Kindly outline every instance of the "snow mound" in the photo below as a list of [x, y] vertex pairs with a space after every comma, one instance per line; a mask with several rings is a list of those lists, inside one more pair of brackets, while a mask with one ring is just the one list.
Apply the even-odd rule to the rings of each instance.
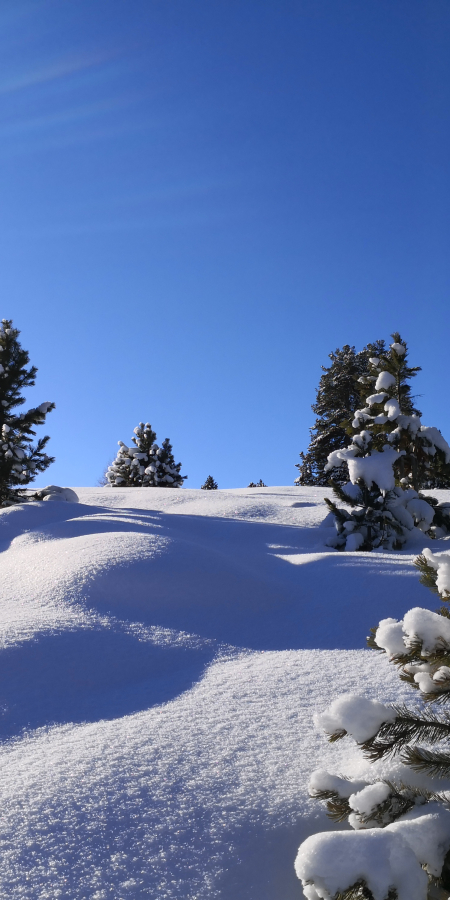
[[74, 490], [70, 488], [65, 488], [53, 485], [50, 485], [36, 492], [36, 499], [48, 501], [62, 501], [78, 503], [79, 501], [78, 496]]
[[[299, 888], [293, 865], [299, 841], [331, 825], [308, 793], [308, 782], [318, 761], [343, 773], [347, 764], [355, 765], [357, 749], [325, 745], [312, 720], [343, 693], [363, 693], [369, 705], [403, 701], [408, 695], [384, 658], [363, 649], [367, 626], [392, 613], [401, 621], [413, 602], [424, 608], [430, 600], [406, 553], [339, 555], [324, 547], [327, 490], [292, 487], [228, 491], [141, 489], [75, 489], [80, 502], [27, 503], [0, 512], [0, 851], [0, 895], [17, 900], [119, 900], [154, 897], [163, 900], [297, 899]], [[433, 541], [433, 549], [444, 549], [445, 541]]]

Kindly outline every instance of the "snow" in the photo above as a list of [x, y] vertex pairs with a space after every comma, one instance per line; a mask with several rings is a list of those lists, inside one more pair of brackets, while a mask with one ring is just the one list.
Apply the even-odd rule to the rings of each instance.
[[[353, 534], [349, 534], [346, 539], [345, 548], [347, 552], [352, 552], [357, 551], [364, 541], [363, 535], [360, 533]], [[354, 528], [356, 523], [347, 523]]]
[[391, 722], [395, 719], [396, 715], [394, 710], [376, 701], [351, 694], [346, 694], [333, 701], [327, 709], [315, 717], [315, 724], [330, 735], [335, 733], [344, 732], [352, 736], [357, 743], [362, 743], [375, 735], [383, 722]]
[[424, 500], [419, 498], [412, 498], [406, 505], [406, 509], [412, 516], [417, 527], [424, 531], [428, 531], [433, 521], [434, 515], [434, 508]]
[[375, 392], [379, 391], [388, 390], [393, 387], [396, 383], [395, 376], [390, 373], [386, 370], [383, 370], [378, 376], [375, 385]]
[[39, 499], [46, 501], [56, 501], [60, 502], [63, 501], [73, 503], [78, 503], [78, 497], [75, 491], [70, 488], [65, 488], [53, 485], [49, 485], [44, 488], [36, 492]]
[[394, 342], [389, 346], [398, 354], [396, 355], [401, 356], [405, 355], [406, 351], [406, 346], [398, 342]]
[[[425, 900], [428, 880], [417, 861], [413, 852], [398, 835], [397, 842], [386, 829], [380, 830], [372, 829], [356, 832], [344, 832], [337, 834], [318, 834], [311, 837], [302, 845], [296, 860], [296, 873], [304, 884], [304, 893], [308, 900], [330, 900], [339, 892], [361, 879], [365, 879], [375, 900], [385, 900], [391, 887], [396, 885], [398, 900]], [[305, 887], [309, 880], [314, 880], [314, 887]]]
[[385, 403], [384, 408], [387, 414], [387, 418], [389, 421], [393, 421], [397, 419], [400, 414], [400, 409], [398, 401], [394, 398], [391, 398]]
[[[348, 465], [350, 480], [355, 484], [361, 478], [369, 488], [375, 483], [383, 491], [387, 491], [392, 490], [395, 486], [395, 478], [393, 468], [394, 463], [398, 460], [399, 456], [404, 455], [404, 451], [398, 452], [393, 448], [386, 445], [381, 452], [377, 451], [372, 451], [371, 456], [351, 458], [347, 457], [346, 461]], [[341, 451], [342, 454], [347, 451]]]
[[375, 642], [380, 648], [385, 650], [388, 655], [392, 658], [403, 655], [406, 653], [405, 635], [403, 628], [403, 622], [400, 622], [390, 617], [380, 621], [375, 636]]
[[421, 436], [424, 436], [431, 445], [427, 452], [431, 455], [434, 455], [436, 447], [444, 453], [446, 465], [450, 462], [450, 447], [437, 427], [425, 426], [420, 426], [420, 432]]
[[[426, 658], [445, 648], [450, 647], [450, 619], [424, 608], [415, 607], [406, 613], [401, 622], [389, 617], [380, 622], [375, 634], [375, 641], [378, 646], [386, 651], [391, 658], [402, 655], [417, 644], [417, 641], [421, 642], [421, 656]], [[439, 690], [448, 680], [447, 666], [441, 666], [433, 676], [432, 671], [428, 664], [412, 665], [406, 665], [406, 671], [412, 674], [421, 691], [428, 693]]]
[[416, 415], [408, 416], [404, 414], [397, 416], [397, 423], [400, 429], [407, 429], [414, 437], [421, 428], [421, 421], [420, 417]]
[[349, 806], [357, 813], [364, 816], [368, 816], [376, 807], [387, 799], [391, 792], [391, 790], [388, 785], [382, 782], [378, 782], [366, 786], [357, 792], [349, 795]]
[[[79, 502], [35, 502], [5, 509], [0, 514], [0, 758], [0, 851], [0, 895], [17, 900], [121, 900], [150, 897], [160, 900], [295, 900], [301, 891], [293, 866], [299, 843], [316, 832], [334, 829], [320, 805], [308, 796], [308, 783], [317, 764], [341, 773], [360, 765], [358, 749], [346, 739], [330, 746], [314, 727], [313, 718], [344, 693], [359, 694], [381, 705], [411, 699], [411, 689], [401, 682], [386, 657], [363, 649], [369, 626], [392, 615], [401, 622], [411, 605], [434, 608], [436, 599], [420, 584], [411, 560], [431, 541], [423, 535], [414, 552], [338, 554], [324, 545], [331, 528], [323, 499], [328, 489], [292, 487], [217, 491], [153, 488], [74, 488]], [[364, 789], [368, 776], [363, 770], [349, 785], [352, 794]], [[432, 543], [438, 565], [447, 540]]]
[[319, 769], [314, 771], [309, 782], [309, 788], [310, 792], [333, 791], [341, 797], [350, 797], [355, 791], [355, 789], [360, 790], [367, 786], [365, 782], [356, 782], [331, 774], [325, 770]]
[[384, 392], [381, 392], [374, 394], [367, 397], [366, 401], [369, 407], [370, 406], [381, 403], [387, 396], [388, 395]]
[[450, 645], [450, 620], [429, 610], [416, 607], [407, 612], [403, 620], [403, 627], [406, 637], [406, 645], [409, 646], [414, 643], [417, 639], [423, 641], [422, 651], [422, 655], [429, 655], [433, 653], [437, 647], [444, 645]]
[[354, 458], [358, 451], [358, 446], [355, 444], [348, 448], [332, 451], [327, 458], [327, 463], [324, 468], [324, 472], [330, 471], [335, 467], [340, 467], [343, 462], [347, 462], [351, 459]]
[[361, 492], [359, 486], [354, 484], [351, 482], [347, 482], [346, 484], [342, 485], [342, 489], [345, 494], [350, 498], [357, 501], [361, 499]]
[[429, 548], [425, 548], [424, 553], [430, 565], [437, 570], [437, 578], [436, 585], [439, 592], [443, 595], [450, 594], [450, 556], [447, 554], [433, 554]]
[[360, 879], [364, 879], [376, 900], [385, 900], [391, 887], [396, 887], [398, 900], [427, 900], [428, 879], [420, 864], [427, 861], [428, 850], [434, 864], [432, 873], [440, 871], [446, 851], [450, 845], [450, 813], [434, 804], [433, 811], [425, 816], [420, 814], [420, 809], [410, 812], [399, 820], [381, 829], [371, 829], [333, 834], [317, 834], [307, 840], [301, 847], [296, 860], [296, 873], [303, 882], [314, 881], [314, 888], [304, 888], [305, 896], [310, 900], [321, 898], [328, 900]]

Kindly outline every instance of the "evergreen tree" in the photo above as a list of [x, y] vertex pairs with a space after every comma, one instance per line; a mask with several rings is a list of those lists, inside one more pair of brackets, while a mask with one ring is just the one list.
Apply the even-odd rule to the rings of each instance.
[[156, 434], [149, 423], [141, 423], [134, 430], [134, 436], [132, 440], [135, 446], [129, 447], [119, 440], [119, 449], [116, 458], [107, 470], [106, 477], [112, 486], [129, 487], [181, 487], [187, 476], [180, 476], [181, 463], [175, 463], [171, 443], [167, 437], [160, 448], [156, 443]]
[[346, 480], [344, 473], [338, 468], [325, 472], [328, 457], [331, 452], [344, 448], [348, 441], [348, 418], [360, 406], [360, 384], [357, 380], [369, 373], [369, 358], [383, 353], [385, 349], [385, 341], [377, 341], [356, 354], [354, 346], [347, 345], [329, 354], [331, 365], [327, 367], [322, 366], [323, 373], [320, 380], [315, 403], [311, 407], [317, 417], [314, 426], [310, 429], [311, 439], [307, 452], [300, 454], [301, 462], [295, 465], [299, 470], [299, 476], [294, 482], [299, 485], [329, 485], [330, 476], [340, 484]]
[[216, 490], [218, 489], [218, 485], [217, 483], [211, 475], [209, 475], [206, 479], [204, 483], [201, 487], [201, 489], [206, 490]]
[[437, 471], [442, 479], [450, 469], [450, 448], [438, 429], [422, 425], [419, 413], [412, 404], [410, 381], [420, 369], [408, 366], [407, 346], [395, 332], [389, 351], [369, 359], [369, 373], [359, 378], [364, 404], [355, 412], [348, 431], [353, 434], [351, 445], [330, 453], [325, 471], [332, 471], [346, 463], [350, 476], [350, 483], [342, 484], [332, 481], [335, 497], [353, 509], [351, 513], [329, 500], [325, 501], [335, 516], [337, 534], [331, 545], [343, 550], [371, 550], [378, 547], [399, 549], [415, 526], [431, 536], [440, 536], [450, 529], [450, 518], [448, 507], [420, 493], [420, 488], [426, 485]]
[[259, 482], [255, 483], [251, 482], [249, 483], [248, 487], [267, 487], [267, 486], [260, 478]]
[[[337, 698], [316, 720], [332, 741], [351, 736], [371, 764], [383, 759], [383, 765], [356, 776], [340, 777], [321, 770], [313, 774], [310, 785], [312, 796], [326, 802], [329, 816], [337, 822], [347, 819], [354, 831], [345, 833], [344, 845], [340, 833], [328, 833], [310, 838], [300, 847], [296, 868], [308, 898], [330, 897], [336, 900], [423, 900], [430, 898], [448, 900], [450, 893], [450, 715], [441, 709], [450, 702], [450, 612], [445, 605], [436, 612], [418, 608], [410, 610], [400, 622], [390, 618], [381, 621], [368, 640], [370, 648], [384, 652], [400, 671], [400, 678], [418, 692], [423, 703], [435, 704], [434, 708], [390, 706], [352, 695]], [[423, 582], [447, 605], [450, 599], [450, 553], [434, 555], [427, 548], [416, 561]]]
[[29, 361], [29, 355], [21, 346], [18, 339], [20, 332], [14, 327], [11, 320], [3, 319], [0, 328], [0, 426], [1, 430], [0, 459], [0, 506], [7, 506], [27, 500], [28, 496], [24, 489], [25, 485], [33, 481], [38, 473], [45, 471], [54, 460], [43, 451], [50, 437], [42, 437], [33, 446], [34, 427], [44, 423], [47, 413], [56, 407], [53, 402], [45, 402], [23, 413], [17, 414], [13, 411], [25, 402], [25, 398], [21, 395], [21, 389], [34, 385], [37, 369], [33, 366], [27, 368]]

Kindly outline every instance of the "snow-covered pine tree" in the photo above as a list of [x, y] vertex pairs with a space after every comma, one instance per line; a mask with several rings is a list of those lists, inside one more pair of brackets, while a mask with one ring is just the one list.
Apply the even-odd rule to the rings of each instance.
[[34, 427], [43, 424], [47, 415], [56, 405], [52, 402], [45, 402], [20, 414], [14, 413], [15, 408], [23, 404], [26, 400], [21, 394], [21, 389], [34, 385], [37, 369], [33, 366], [27, 368], [29, 361], [29, 355], [21, 346], [18, 339], [20, 333], [13, 325], [12, 320], [3, 319], [0, 326], [0, 424], [1, 432], [0, 457], [0, 506], [7, 506], [30, 499], [23, 487], [35, 479], [37, 473], [45, 471], [54, 460], [43, 451], [50, 437], [42, 437], [33, 446]]
[[350, 446], [331, 452], [325, 471], [331, 472], [346, 463], [351, 481], [343, 485], [332, 481], [335, 498], [353, 508], [351, 512], [326, 498], [327, 504], [335, 517], [337, 535], [328, 543], [340, 550], [371, 550], [378, 547], [399, 548], [405, 541], [409, 532], [415, 527], [432, 536], [440, 536], [450, 530], [450, 509], [448, 504], [439, 504], [433, 497], [426, 497], [419, 491], [438, 470], [441, 478], [450, 467], [450, 448], [438, 428], [422, 425], [420, 417], [412, 403], [410, 381], [420, 369], [408, 366], [407, 347], [398, 333], [393, 333], [389, 351], [369, 359], [369, 374], [360, 377], [364, 400], [363, 407], [355, 411], [350, 430], [353, 434]]
[[209, 475], [201, 487], [201, 489], [206, 490], [216, 490], [218, 489], [218, 485], [217, 483], [211, 475]]
[[255, 483], [251, 482], [249, 483], [248, 487], [267, 487], [267, 486], [260, 478], [259, 482]]
[[311, 407], [317, 418], [313, 426], [310, 430], [311, 440], [306, 453], [300, 452], [301, 462], [295, 465], [299, 470], [299, 475], [294, 482], [299, 485], [314, 485], [327, 486], [331, 477], [339, 483], [346, 481], [345, 473], [337, 467], [331, 472], [325, 470], [329, 454], [334, 451], [345, 447], [348, 442], [348, 425], [349, 417], [360, 405], [360, 385], [357, 379], [369, 373], [369, 359], [385, 352], [385, 341], [376, 341], [357, 353], [354, 346], [347, 345], [329, 354], [331, 365], [327, 367], [322, 366], [323, 373], [320, 380], [315, 403]]
[[[332, 742], [350, 736], [369, 762], [364, 771], [356, 758], [344, 777], [321, 770], [315, 771], [310, 782], [311, 795], [327, 803], [329, 817], [338, 822], [347, 819], [353, 831], [324, 833], [311, 836], [300, 847], [296, 862], [296, 871], [303, 884], [305, 897], [311, 900], [446, 900], [450, 897], [450, 714], [441, 708], [450, 702], [450, 615], [446, 605], [436, 612], [419, 608], [410, 609], [401, 621], [390, 618], [381, 621], [368, 640], [369, 646], [385, 653], [400, 670], [400, 678], [420, 693], [420, 705], [411, 709], [401, 705], [387, 706], [379, 702], [349, 694], [336, 699], [316, 720], [316, 725], [325, 731]], [[427, 548], [415, 562], [421, 572], [421, 581], [439, 595], [444, 605], [450, 601], [450, 554], [446, 552], [435, 555]]]
[[167, 437], [160, 448], [156, 443], [156, 434], [152, 429], [150, 424], [141, 422], [134, 430], [134, 436], [132, 440], [135, 446], [129, 447], [119, 440], [119, 449], [116, 458], [106, 471], [106, 477], [112, 486], [127, 487], [181, 487], [187, 476], [180, 476], [181, 463], [175, 463], [171, 443]]

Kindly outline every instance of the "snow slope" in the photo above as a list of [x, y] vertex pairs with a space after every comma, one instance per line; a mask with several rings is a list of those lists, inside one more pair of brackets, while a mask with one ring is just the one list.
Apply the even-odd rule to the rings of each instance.
[[[420, 534], [416, 546], [395, 554], [339, 554], [326, 547], [325, 490], [292, 487], [206, 492], [196, 490], [76, 488], [81, 504], [40, 502], [0, 512], [0, 757], [0, 896], [30, 900], [57, 898], [100, 900], [148, 897], [164, 900], [292, 900], [302, 894], [293, 867], [297, 846], [309, 834], [332, 827], [317, 803], [308, 799], [306, 783], [317, 764], [344, 771], [351, 744], [327, 745], [312, 726], [312, 714], [345, 690], [386, 701], [410, 698], [382, 657], [362, 649], [368, 628], [387, 615], [401, 617], [413, 605], [434, 608], [433, 596], [420, 585], [411, 560], [429, 542]], [[433, 551], [447, 548], [446, 540], [433, 542]]]

